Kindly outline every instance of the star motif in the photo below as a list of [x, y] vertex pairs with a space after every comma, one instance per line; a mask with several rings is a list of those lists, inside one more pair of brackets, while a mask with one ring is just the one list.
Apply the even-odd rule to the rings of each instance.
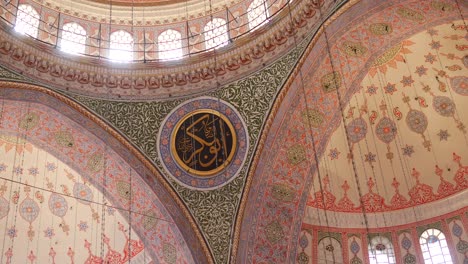
[[429, 53], [423, 57], [425, 57], [425, 62], [427, 62], [431, 64], [433, 64], [436, 60], [436, 56], [431, 53]]
[[376, 94], [378, 88], [374, 85], [373, 84], [369, 86], [368, 85], [366, 93], [370, 94], [368, 95], [372, 95]]
[[439, 41], [432, 41], [429, 45], [432, 47], [430, 48], [437, 50], [441, 48], [442, 46]]
[[37, 167], [32, 167], [28, 169], [29, 174], [33, 176], [37, 176], [39, 173], [39, 171]]
[[1, 164], [0, 165], [0, 172], [2, 172], [6, 171], [7, 165], [3, 163]]
[[414, 82], [413, 78], [411, 77], [413, 76], [403, 76], [403, 80], [402, 78], [401, 82], [405, 88], [407, 86], [411, 87], [411, 86]]
[[396, 86], [395, 84], [388, 83], [384, 88], [385, 92], [391, 94], [391, 95], [395, 92], [397, 91]]
[[333, 160], [338, 159], [341, 152], [338, 151], [337, 148], [333, 148], [335, 149], [330, 149], [328, 156], [329, 156], [331, 160]]
[[15, 174], [23, 174], [23, 168], [19, 167], [14, 167], [14, 169], [13, 169]]
[[418, 66], [416, 69], [415, 73], [419, 75], [420, 77], [427, 74], [427, 70], [429, 70], [423, 66], [425, 65], [420, 65], [422, 66]]
[[365, 161], [370, 163], [371, 165], [374, 162], [376, 162], [376, 155], [370, 152], [367, 154], [365, 154]]
[[53, 163], [49, 163], [49, 161], [46, 165], [47, 170], [50, 171], [56, 171], [54, 170], [58, 167]]
[[108, 207], [107, 209], [107, 213], [110, 215], [114, 215], [115, 209], [111, 207]]
[[54, 230], [52, 228], [48, 227], [48, 228], [44, 230], [44, 236], [50, 239], [54, 236], [55, 236]]
[[79, 231], [83, 231], [86, 232], [88, 228], [88, 225], [86, 221], [79, 221], [81, 222], [77, 225], [79, 229]]
[[448, 130], [443, 130], [441, 129], [437, 135], [439, 136], [440, 141], [444, 141], [442, 140], [448, 141], [448, 137], [451, 135], [448, 133]]
[[414, 147], [406, 144], [406, 146], [402, 148], [403, 154], [404, 155], [405, 155], [409, 157], [411, 157], [411, 156], [414, 152]]
[[7, 235], [11, 238], [17, 237], [17, 229], [13, 226], [7, 230]]

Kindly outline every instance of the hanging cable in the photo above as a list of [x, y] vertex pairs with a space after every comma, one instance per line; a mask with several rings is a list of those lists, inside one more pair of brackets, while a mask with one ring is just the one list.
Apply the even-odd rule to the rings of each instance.
[[[306, 122], [307, 130], [310, 135], [310, 144], [312, 148], [313, 156], [313, 162], [307, 159], [309, 169], [309, 173], [313, 173], [314, 165], [318, 177], [319, 189], [321, 196], [323, 207], [323, 209], [328, 236], [330, 239], [331, 235], [330, 226], [328, 216], [327, 207], [326, 209], [325, 192], [323, 186], [323, 181], [321, 173], [319, 167], [319, 159], [317, 151], [315, 144], [315, 138], [310, 119], [307, 114]], [[302, 93], [304, 101], [304, 105], [306, 110], [310, 109], [307, 100], [307, 93], [305, 89], [304, 78], [301, 68], [299, 66], [298, 77], [299, 75], [300, 86]], [[291, 8], [289, 1], [288, 2], [288, 14], [291, 25], [294, 31], [294, 21]], [[295, 52], [299, 52], [298, 44], [296, 34], [293, 38], [294, 42], [294, 48]], [[321, 217], [319, 209], [317, 207], [319, 226], [322, 226], [321, 221]], [[319, 20], [323, 23], [324, 19], [322, 15], [321, 15]], [[332, 254], [334, 264], [336, 262], [334, 254]], [[310, 178], [313, 178], [313, 174], [312, 174]], [[312, 189], [314, 186], [312, 183]], [[315, 189], [314, 192], [315, 195]], [[330, 241], [331, 244], [331, 238]]]

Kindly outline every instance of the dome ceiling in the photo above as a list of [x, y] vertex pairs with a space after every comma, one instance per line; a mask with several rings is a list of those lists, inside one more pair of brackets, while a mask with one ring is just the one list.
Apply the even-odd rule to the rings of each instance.
[[[29, 255], [40, 260], [50, 256], [40, 254], [50, 251], [35, 247], [50, 246], [59, 259], [75, 254], [75, 261], [82, 259], [104, 259], [115, 258], [126, 263], [130, 256], [146, 263], [151, 261], [173, 263], [210, 263], [208, 255], [204, 255], [203, 243], [195, 233], [187, 212], [182, 212], [175, 197], [164, 185], [157, 173], [148, 171], [138, 158], [131, 153], [131, 148], [122, 146], [118, 139], [102, 129], [103, 124], [95, 123], [63, 102], [64, 98], [40, 93], [41, 88], [10, 84], [8, 88], [2, 87], [2, 113], [0, 125], [0, 172], [1, 178], [0, 217], [1, 225], [12, 229], [12, 234], [4, 242], [4, 248], [11, 247], [14, 259], [24, 258]], [[29, 241], [31, 248], [19, 246], [20, 241]], [[131, 254], [124, 248], [131, 244], [135, 251]], [[74, 243], [58, 243], [63, 239]], [[40, 244], [46, 238], [50, 244]]]
[[75, 17], [82, 18], [86, 17], [90, 20], [96, 20], [100, 22], [108, 21], [110, 19], [117, 24], [136, 25], [142, 25], [146, 22], [153, 24], [168, 24], [197, 18], [211, 15], [221, 11], [225, 13], [227, 8], [232, 9], [234, 13], [238, 5], [249, 5], [251, 1], [242, 1], [238, 0], [234, 1], [215, 0], [209, 1], [182, 0], [178, 1], [158, 0], [77, 0], [74, 1], [70, 0], [61, 1], [57, 0], [50, 0], [40, 1], [32, 0], [32, 2], [45, 8], [50, 9]]
[[[104, 73], [86, 72], [78, 60], [70, 62], [69, 66], [44, 63], [32, 41], [4, 35], [0, 42], [0, 60], [14, 69], [25, 67], [24, 74], [53, 85], [62, 84], [57, 89], [90, 108], [117, 129], [147, 157], [155, 168], [151, 173], [140, 172], [142, 186], [164, 192], [153, 199], [161, 199], [163, 206], [157, 207], [170, 223], [166, 237], [153, 240], [156, 250], [152, 259], [168, 262], [163, 255], [175, 252], [167, 247], [158, 247], [161, 240], [176, 247], [178, 261], [190, 263], [192, 258], [206, 264], [212, 255], [215, 262], [229, 264], [235, 257], [238, 263], [297, 263], [302, 240], [298, 241], [303, 226], [343, 228], [347, 219], [354, 228], [388, 226], [422, 220], [466, 206], [468, 143], [464, 125], [468, 124], [466, 94], [467, 77], [466, 27], [459, 18], [467, 13], [467, 6], [450, 0], [430, 1], [402, 0], [364, 0], [347, 2], [313, 37], [315, 23], [332, 9], [332, 1], [326, 1], [321, 9], [315, 5], [309, 15], [303, 13], [292, 25], [285, 18], [247, 36], [258, 37], [244, 43], [250, 53], [236, 53], [236, 64], [230, 64], [229, 57], [223, 57], [223, 68], [196, 72], [200, 78], [189, 79], [192, 68], [170, 63], [116, 66]], [[228, 102], [245, 121], [249, 140], [246, 162], [232, 180], [222, 187], [202, 191], [178, 184], [162, 164], [157, 136], [164, 124], [163, 120], [177, 107], [196, 100], [195, 95], [204, 94]], [[133, 86], [133, 67], [150, 78], [154, 72], [146, 70], [156, 65], [171, 75], [158, 76], [159, 85], [152, 90], [145, 86]], [[113, 181], [114, 206], [126, 197], [126, 179]], [[167, 100], [143, 101], [155, 93], [167, 95]], [[224, 86], [217, 84], [218, 79], [229, 83], [228, 71], [236, 81]], [[284, 22], [284, 30], [273, 34], [275, 26]], [[149, 234], [135, 229], [142, 242]], [[184, 98], [169, 98], [173, 90]], [[128, 15], [128, 6], [123, 4], [118, 7]], [[136, 223], [136, 228], [144, 228], [145, 221]], [[153, 173], [161, 185], [151, 182]], [[183, 74], [171, 72], [175, 68], [184, 70]], [[111, 65], [100, 62], [99, 67], [107, 68]], [[304, 5], [309, 1], [298, 1], [296, 6]], [[363, 221], [363, 211], [367, 212], [368, 220]], [[265, 63], [280, 57], [273, 65]], [[264, 69], [243, 78], [260, 67]], [[21, 93], [13, 92], [6, 95], [13, 97]], [[305, 37], [301, 43], [294, 36]], [[135, 148], [129, 144], [119, 149]], [[55, 143], [55, 137], [49, 137], [49, 142]], [[435, 212], [435, 205], [444, 208]], [[121, 96], [133, 101], [121, 101]], [[151, 193], [142, 188], [141, 194]], [[114, 70], [121, 75], [108, 74]], [[206, 92], [216, 86], [217, 91]], [[173, 202], [179, 197], [183, 202]]]
[[[468, 144], [465, 125], [468, 121], [466, 91], [468, 71], [466, 60], [466, 30], [459, 12], [466, 12], [466, 6], [456, 4], [452, 1], [359, 1], [324, 29], [326, 33], [318, 35], [301, 61], [301, 69], [284, 89], [284, 99], [273, 108], [276, 114], [260, 148], [261, 154], [252, 166], [252, 182], [248, 201], [242, 220], [238, 260], [242, 262], [244, 256], [250, 256], [254, 262], [279, 263], [295, 261], [301, 249], [297, 244], [301, 226], [340, 227], [382, 227], [414, 222], [463, 208], [466, 204], [467, 175], [466, 170]], [[427, 210], [436, 204], [444, 210]], [[367, 219], [363, 218], [363, 211], [367, 214]]]
[[[358, 86], [358, 90], [344, 110], [345, 116], [345, 125], [341, 122], [330, 138], [320, 162], [319, 174], [315, 176], [307, 204], [311, 210], [305, 221], [312, 221], [313, 208], [324, 209], [330, 212], [351, 213], [361, 214], [400, 210], [440, 200], [464, 191], [468, 186], [466, 170], [468, 163], [468, 147], [466, 122], [468, 110], [467, 86], [468, 66], [464, 53], [459, 44], [465, 40], [466, 31], [456, 30], [451, 25], [460, 25], [464, 21], [460, 20], [429, 28], [392, 46], [375, 59], [366, 75]], [[424, 210], [417, 210], [417, 218], [410, 222], [431, 217], [430, 213], [441, 213]], [[400, 223], [398, 217], [394, 219], [388, 217], [386, 221]], [[350, 153], [346, 138], [346, 133], [352, 149], [353, 158]], [[457, 209], [453, 203], [449, 210]]]
[[[128, 218], [123, 216], [119, 207], [104, 199], [103, 193], [87, 180], [60, 160], [44, 150], [27, 141], [23, 138], [6, 134], [0, 134], [0, 175], [3, 179], [0, 183], [0, 226], [7, 227], [5, 239], [0, 243], [2, 248], [8, 248], [5, 263], [25, 263], [29, 261], [40, 263], [54, 262], [65, 259], [72, 263], [84, 263], [91, 260], [96, 262], [103, 261], [107, 263], [117, 260], [121, 263], [131, 262], [146, 263], [152, 262], [152, 256], [134, 229], [129, 229]], [[105, 245], [103, 256], [98, 249], [103, 241]], [[155, 217], [149, 224], [156, 226], [158, 221]], [[131, 252], [127, 252], [130, 244], [134, 247]], [[101, 205], [104, 200], [106, 206]]]

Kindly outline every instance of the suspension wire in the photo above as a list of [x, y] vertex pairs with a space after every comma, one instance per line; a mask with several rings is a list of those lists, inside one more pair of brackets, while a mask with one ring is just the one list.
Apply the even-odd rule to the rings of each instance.
[[[349, 133], [345, 126], [346, 122], [346, 119], [344, 115], [344, 109], [341, 92], [339, 90], [338, 84], [334, 75], [333, 79], [334, 84], [338, 101], [338, 105], [341, 115], [341, 117], [345, 132], [347, 145], [350, 152], [353, 171], [354, 176], [356, 183], [358, 192], [360, 199], [360, 203], [365, 225], [367, 236], [368, 241], [369, 239], [369, 235], [370, 231], [369, 227], [368, 218], [365, 206], [363, 205], [361, 185], [360, 181], [358, 177], [356, 162], [355, 161], [352, 146], [350, 139]], [[335, 67], [331, 53], [331, 49], [328, 35], [327, 31], [327, 27], [324, 23], [322, 27], [323, 28], [323, 32], [326, 44], [326, 48], [328, 57], [332, 70], [333, 76], [336, 71], [335, 72], [336, 67]], [[320, 7], [319, 12], [321, 17], [323, 17], [322, 11]]]
[[[319, 188], [322, 200], [323, 207], [323, 211], [327, 228], [327, 233], [329, 238], [331, 237], [330, 226], [328, 216], [328, 212], [326, 206], [325, 198], [325, 194], [322, 181], [323, 180], [321, 174], [319, 166], [319, 159], [317, 151], [315, 144], [315, 138], [310, 119], [307, 114], [306, 123], [308, 133], [309, 131], [311, 143], [313, 155], [313, 161], [306, 159], [308, 163], [309, 171], [313, 180], [313, 167], [315, 166], [316, 171], [318, 179]], [[301, 66], [298, 69], [298, 74], [300, 82], [300, 86], [304, 101], [304, 104], [306, 111], [310, 108], [307, 101], [307, 93], [305, 89], [304, 78]], [[288, 10], [288, 14], [292, 28], [294, 25], [294, 20], [292, 16], [292, 12], [291, 7], [288, 0], [287, 6]], [[295, 34], [293, 38], [294, 44], [294, 48], [297, 53], [299, 49], [298, 46], [297, 36]], [[317, 206], [317, 211], [319, 226], [322, 226], [322, 219], [319, 208]], [[332, 254], [333, 262], [336, 263], [334, 254]], [[311, 185], [314, 190], [315, 195], [315, 188], [313, 182]], [[320, 21], [323, 21], [323, 16], [320, 16]]]

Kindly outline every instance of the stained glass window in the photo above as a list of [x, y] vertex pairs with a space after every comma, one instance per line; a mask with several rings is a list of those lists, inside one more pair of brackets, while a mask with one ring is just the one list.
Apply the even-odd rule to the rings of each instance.
[[112, 33], [110, 37], [110, 46], [109, 59], [117, 61], [129, 61], [133, 60], [133, 38], [130, 33], [122, 30], [119, 30]]
[[451, 264], [453, 263], [448, 247], [444, 233], [437, 229], [427, 229], [421, 234], [420, 239], [420, 244], [422, 251], [424, 259], [425, 264]]
[[225, 20], [220, 18], [214, 18], [214, 19], [206, 24], [204, 28], [205, 39], [205, 43], [206, 49], [217, 48], [224, 46], [228, 43], [228, 38], [227, 25]]
[[396, 262], [393, 246], [390, 240], [386, 237], [380, 236], [376, 236], [370, 240], [368, 251], [369, 251], [369, 260], [370, 264], [395, 264]]
[[318, 263], [328, 264], [343, 263], [343, 257], [342, 248], [340, 242], [334, 238], [330, 237], [324, 237], [326, 238], [321, 239], [318, 245]]
[[158, 37], [158, 41], [159, 59], [164, 60], [176, 59], [182, 57], [182, 50], [181, 33], [175, 30], [169, 29], [160, 34]]
[[268, 13], [264, 0], [254, 0], [249, 6], [247, 12], [248, 12], [249, 28], [252, 29], [263, 23], [267, 21]]
[[63, 25], [62, 29], [62, 33], [60, 47], [61, 50], [70, 53], [81, 53], [81, 54], [85, 53], [87, 33], [83, 27], [76, 23], [68, 23]]
[[16, 22], [15, 27], [14, 27], [17, 32], [29, 35], [35, 38], [37, 38], [40, 17], [38, 13], [31, 5], [22, 4], [18, 6], [18, 8]]

